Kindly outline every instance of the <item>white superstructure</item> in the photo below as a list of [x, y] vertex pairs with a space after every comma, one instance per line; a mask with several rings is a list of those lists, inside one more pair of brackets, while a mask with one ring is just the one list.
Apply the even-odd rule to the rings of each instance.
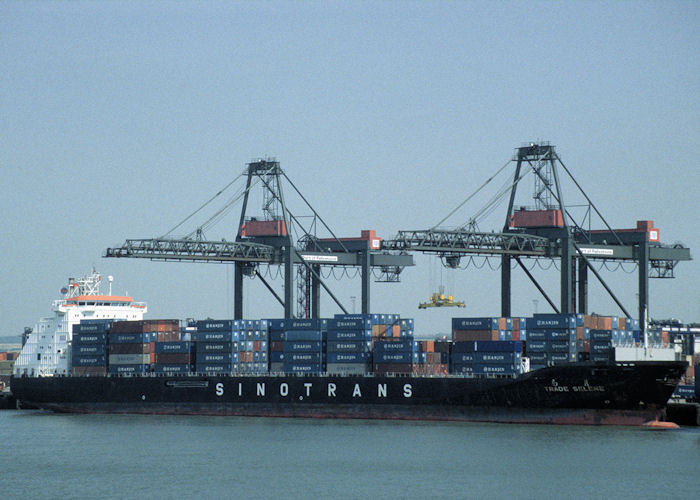
[[14, 375], [19, 376], [24, 375], [47, 376], [68, 374], [70, 369], [72, 330], [72, 326], [83, 320], [95, 319], [142, 320], [147, 308], [145, 303], [135, 303], [130, 296], [111, 296], [111, 275], [109, 295], [100, 295], [101, 277], [94, 269], [90, 275], [77, 279], [70, 278], [67, 287], [61, 290], [64, 298], [54, 301], [52, 305], [53, 316], [40, 319], [24, 343], [21, 352], [14, 365]]

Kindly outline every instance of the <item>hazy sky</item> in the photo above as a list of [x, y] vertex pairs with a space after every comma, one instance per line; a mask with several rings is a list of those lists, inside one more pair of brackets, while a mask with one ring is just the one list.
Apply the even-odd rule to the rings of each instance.
[[[402, 230], [432, 227], [512, 157], [515, 148], [534, 140], [549, 141], [614, 228], [633, 228], [637, 220], [654, 220], [664, 243], [683, 242], [697, 259], [700, 243], [698, 190], [700, 138], [700, 2], [450, 2], [1, 2], [0, 7], [0, 160], [2, 168], [0, 267], [2, 335], [16, 335], [46, 314], [68, 277], [85, 274], [94, 266], [104, 275], [115, 275], [114, 290], [149, 303], [149, 318], [232, 317], [232, 266], [102, 258], [105, 249], [131, 238], [161, 236], [237, 176], [252, 158], [274, 156], [299, 188], [339, 236], [359, 236], [361, 229], [374, 229], [385, 239]], [[416, 318], [418, 334], [450, 331], [450, 317], [499, 315], [500, 274], [497, 260], [478, 259], [462, 271], [442, 270], [434, 257], [416, 255], [417, 267], [405, 270], [401, 284], [372, 284], [372, 310]], [[651, 316], [700, 321], [700, 269], [697, 260], [678, 264], [675, 280], [651, 280]], [[600, 271], [629, 310], [636, 315], [637, 274], [629, 263], [621, 269]], [[513, 314], [525, 316], [548, 307], [520, 270], [514, 270]], [[245, 317], [281, 317], [282, 309], [258, 283], [246, 280]], [[464, 309], [420, 311], [416, 308], [442, 283], [468, 306]], [[445, 224], [456, 226], [471, 218], [500, 187], [505, 177], [493, 183]], [[621, 314], [591, 274], [590, 309], [604, 314]], [[329, 283], [349, 310], [354, 296], [359, 311], [360, 281], [347, 278]], [[234, 208], [227, 219], [205, 233], [209, 239], [234, 239], [240, 208]], [[534, 268], [558, 304], [558, 271]], [[479, 226], [481, 230], [500, 230], [507, 206], [502, 205]], [[322, 312], [327, 317], [339, 311], [324, 294]], [[532, 190], [529, 183], [521, 191], [523, 205]], [[285, 187], [292, 207], [300, 206]], [[578, 201], [573, 191], [565, 199]]]

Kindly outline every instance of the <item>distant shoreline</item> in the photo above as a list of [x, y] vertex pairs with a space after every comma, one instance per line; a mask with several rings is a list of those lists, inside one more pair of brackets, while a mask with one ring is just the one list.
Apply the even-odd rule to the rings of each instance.
[[3, 352], [11, 350], [17, 350], [21, 349], [22, 343], [21, 336], [5, 336], [0, 338], [0, 352]]

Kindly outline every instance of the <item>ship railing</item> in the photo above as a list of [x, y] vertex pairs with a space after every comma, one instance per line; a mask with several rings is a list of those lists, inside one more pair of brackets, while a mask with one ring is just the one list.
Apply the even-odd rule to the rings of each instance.
[[[343, 372], [297, 373], [277, 372], [242, 373], [230, 372], [198, 372], [197, 371], [184, 373], [157, 373], [153, 372], [139, 373], [115, 373], [93, 374], [74, 375], [70, 374], [57, 374], [56, 376], [63, 377], [68, 376], [91, 377], [102, 377], [133, 378], [137, 377], [164, 378], [174, 378], [198, 376], [221, 376], [254, 377], [264, 376], [283, 377], [289, 378], [294, 376], [302, 378], [307, 377], [326, 377], [330, 376], [339, 377], [356, 376], [373, 377], [405, 378], [418, 376], [424, 378], [447, 378], [472, 379], [476, 378], [493, 379], [511, 379], [516, 377], [521, 374], [471, 374], [467, 373], [461, 374], [424, 374], [402, 373], [385, 373], [381, 374], [372, 372], [361, 373]], [[22, 377], [37, 376], [24, 374], [20, 375]]]

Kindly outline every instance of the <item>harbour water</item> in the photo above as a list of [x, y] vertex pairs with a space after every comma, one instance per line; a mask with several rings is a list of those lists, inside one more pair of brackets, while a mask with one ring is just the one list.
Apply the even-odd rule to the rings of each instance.
[[222, 498], [243, 499], [266, 498], [417, 498], [680, 498], [696, 498], [700, 489], [700, 431], [694, 427], [665, 432], [638, 428], [344, 420], [106, 415], [72, 415], [33, 411], [0, 411], [2, 499], [107, 498]]

